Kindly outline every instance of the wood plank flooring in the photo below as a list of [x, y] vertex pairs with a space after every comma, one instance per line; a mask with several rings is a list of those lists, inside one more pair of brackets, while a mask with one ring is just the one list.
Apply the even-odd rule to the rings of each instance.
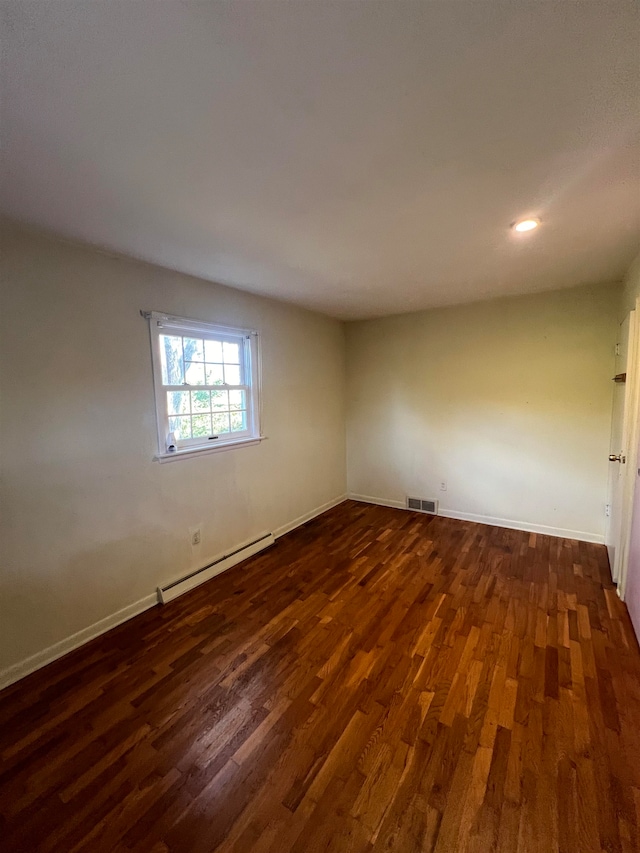
[[0, 848], [4, 851], [122, 853], [383, 853], [489, 853], [628, 853], [639, 850], [640, 764], [640, 654], [624, 607], [611, 582], [604, 547], [355, 503], [347, 502], [279, 540], [276, 546], [164, 607], [153, 609], [0, 694]]

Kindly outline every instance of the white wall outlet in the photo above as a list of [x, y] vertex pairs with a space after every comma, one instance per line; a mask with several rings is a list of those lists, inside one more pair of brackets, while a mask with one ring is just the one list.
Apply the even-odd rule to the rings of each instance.
[[447, 485], [446, 481], [442, 481], [440, 484], [440, 490], [442, 491], [446, 491], [447, 489]]
[[200, 527], [190, 527], [190, 533], [191, 543], [192, 547], [198, 547], [201, 543], [201, 531]]

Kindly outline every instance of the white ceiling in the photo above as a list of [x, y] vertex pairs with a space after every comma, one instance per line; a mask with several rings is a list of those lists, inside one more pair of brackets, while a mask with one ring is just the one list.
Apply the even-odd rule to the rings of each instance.
[[[620, 280], [640, 245], [640, 7], [635, 0], [504, 0], [446, 0], [417, 2], [360, 0], [181, 2], [175, 0], [3, 1], [3, 212], [64, 235], [212, 280], [291, 301], [344, 318], [368, 317], [493, 296]], [[542, 217], [539, 231], [516, 237], [507, 226], [526, 213]]]

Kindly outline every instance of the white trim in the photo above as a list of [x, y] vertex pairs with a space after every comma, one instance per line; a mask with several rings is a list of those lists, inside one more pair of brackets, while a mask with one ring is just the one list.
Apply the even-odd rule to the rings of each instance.
[[626, 457], [625, 473], [622, 490], [622, 495], [620, 539], [616, 552], [615, 565], [612, 569], [621, 601], [625, 600], [628, 572], [629, 554], [631, 543], [634, 501], [638, 463], [638, 444], [640, 440], [640, 420], [639, 416], [640, 394], [640, 345], [638, 325], [638, 318], [640, 314], [640, 296], [636, 300], [635, 309], [630, 312], [629, 339], [627, 356], [626, 375], [624, 424], [626, 435], [623, 436], [623, 446]]
[[477, 523], [535, 533], [562, 538], [577, 540], [597, 544], [604, 544], [604, 535], [576, 530], [560, 528], [506, 519], [459, 512], [452, 510], [440, 509], [438, 514], [448, 518], [464, 520]]
[[62, 657], [68, 653], [156, 605], [158, 596], [152, 594], [110, 615], [43, 650], [11, 666], [0, 672], [0, 689], [4, 688], [52, 662]]
[[386, 499], [376, 497], [357, 494], [353, 493], [349, 493], [348, 498], [355, 501], [367, 503], [394, 508], [407, 510], [406, 502]]
[[277, 539], [294, 529], [340, 504], [344, 502], [348, 498], [347, 494], [343, 494], [312, 510], [298, 517], [291, 522], [281, 526], [273, 531], [273, 535]]
[[257, 330], [253, 329], [232, 327], [222, 324], [199, 320], [192, 318], [187, 318], [156, 311], [141, 311], [140, 313], [145, 319], [155, 321], [159, 324], [166, 324], [167, 328], [171, 327], [185, 331], [202, 331], [215, 334], [228, 335], [231, 337], [257, 335]]
[[[158, 604], [158, 591], [132, 604], [43, 650], [0, 671], [0, 690], [16, 682], [104, 633]], [[343, 502], [348, 496], [344, 494], [274, 530], [273, 537], [277, 538]]]
[[[599, 534], [535, 524], [507, 519], [480, 515], [439, 508], [437, 515], [449, 518], [463, 520], [471, 522], [541, 534], [599, 544], [604, 544], [604, 536]], [[383, 499], [350, 493], [348, 498], [358, 501], [407, 510], [406, 504], [400, 501]]]
[[[175, 454], [166, 452], [169, 433], [169, 413], [167, 407], [167, 394], [175, 387], [163, 384], [160, 341], [161, 334], [195, 335], [205, 340], [230, 340], [238, 344], [240, 351], [240, 384], [231, 386], [227, 384], [218, 386], [181, 384], [176, 390], [189, 392], [201, 390], [234, 390], [242, 385], [245, 395], [246, 429], [215, 436], [216, 449], [228, 445], [240, 445], [261, 440], [260, 419], [262, 411], [261, 396], [261, 353], [259, 333], [255, 330], [237, 329], [154, 312], [140, 311], [141, 315], [148, 319], [156, 413], [157, 445], [158, 450], [154, 460], [165, 461], [174, 458]], [[179, 451], [186, 452], [196, 448], [199, 453], [211, 452], [208, 445], [199, 444], [196, 438], [176, 442]]]
[[215, 444], [179, 449], [170, 453], [157, 454], [152, 459], [161, 463], [172, 462], [182, 459], [192, 458], [203, 455], [230, 450], [236, 447], [254, 445], [260, 444], [268, 436], [259, 436], [232, 441], [221, 444]]

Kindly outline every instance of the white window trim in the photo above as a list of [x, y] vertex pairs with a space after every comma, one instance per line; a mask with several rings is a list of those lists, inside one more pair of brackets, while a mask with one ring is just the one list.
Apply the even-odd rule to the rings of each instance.
[[218, 444], [211, 446], [201, 446], [179, 449], [173, 452], [158, 453], [153, 457], [155, 461], [163, 463], [192, 458], [230, 450], [239, 447], [245, 447], [259, 444], [267, 438], [264, 434], [257, 437], [238, 439], [234, 441], [229, 441], [223, 444]]
[[[255, 330], [230, 327], [158, 312], [140, 312], [149, 322], [156, 415], [158, 452], [153, 459], [161, 463], [194, 457], [257, 444], [265, 438], [260, 431], [261, 407], [261, 381], [259, 335]], [[162, 381], [162, 368], [160, 354], [160, 335], [164, 330], [173, 331], [179, 334], [190, 333], [219, 340], [224, 338], [243, 339], [243, 368], [248, 404], [247, 415], [249, 422], [247, 430], [241, 433], [229, 434], [229, 438], [217, 438], [214, 445], [209, 437], [200, 443], [192, 439], [172, 452], [167, 450], [168, 418], [166, 407], [166, 396], [167, 388]], [[210, 386], [185, 385], [184, 390], [206, 389]], [[214, 386], [221, 389], [226, 386]]]

